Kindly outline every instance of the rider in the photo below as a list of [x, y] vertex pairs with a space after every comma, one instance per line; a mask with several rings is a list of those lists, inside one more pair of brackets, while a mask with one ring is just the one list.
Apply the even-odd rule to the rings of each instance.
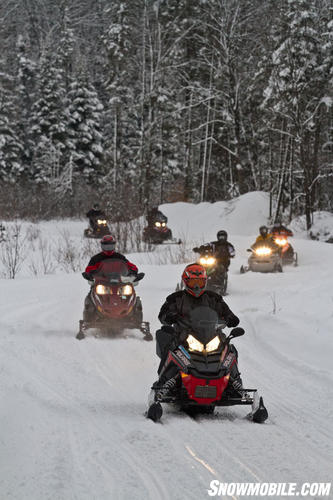
[[[161, 360], [158, 370], [158, 374], [160, 375], [170, 349], [177, 345], [177, 341], [179, 333], [177, 322], [186, 322], [189, 318], [190, 312], [195, 308], [203, 306], [207, 306], [216, 311], [220, 319], [226, 322], [228, 327], [236, 327], [239, 323], [239, 319], [229, 308], [221, 296], [211, 291], [206, 290], [207, 280], [207, 276], [205, 268], [199, 264], [194, 263], [186, 266], [183, 272], [182, 277], [185, 289], [172, 294], [167, 297], [165, 302], [162, 306], [158, 317], [163, 326], [156, 333], [156, 351]], [[234, 364], [231, 371], [232, 385], [236, 391], [242, 390], [243, 386], [238, 369], [237, 364]], [[169, 378], [165, 371], [154, 385], [162, 387]], [[238, 357], [238, 354], [234, 346], [230, 346], [234, 351]]]
[[252, 246], [252, 248], [261, 244], [262, 243], [264, 243], [272, 248], [272, 250], [278, 251], [279, 249], [278, 244], [277, 246], [275, 242], [272, 234], [268, 232], [268, 230], [267, 226], [262, 225], [259, 229], [260, 234], [259, 235], [256, 239], [255, 243]]
[[[101, 246], [102, 252], [95, 255], [91, 258], [82, 276], [89, 281], [91, 280], [91, 275], [96, 273], [104, 260], [108, 259], [122, 260], [127, 266], [130, 274], [137, 276], [138, 272], [137, 266], [126, 259], [125, 256], [119, 253], [115, 252], [116, 239], [111, 235], [105, 235], [101, 240]], [[84, 306], [83, 316], [83, 320], [87, 322], [93, 321], [95, 314], [95, 307], [91, 299], [91, 289], [85, 299]]]
[[281, 236], [290, 237], [288, 236], [292, 237], [294, 233], [280, 222], [277, 223], [275, 223], [271, 230], [273, 237]]
[[224, 230], [219, 230], [217, 234], [217, 241], [213, 241], [207, 244], [201, 245], [203, 246], [193, 248], [193, 252], [199, 253], [203, 252], [208, 246], [214, 254], [217, 261], [217, 271], [228, 271], [230, 264], [230, 259], [235, 256], [235, 249], [233, 245], [228, 241], [228, 233]]
[[[276, 244], [280, 239], [279, 245], [283, 245], [281, 248], [283, 258], [287, 260], [293, 259], [294, 255], [294, 251], [291, 245], [288, 240], [288, 237], [293, 237], [293, 232], [285, 226], [280, 222], [274, 224], [271, 230], [272, 236]], [[280, 240], [285, 240], [284, 244]]]
[[101, 209], [99, 204], [95, 203], [92, 208], [86, 214], [89, 220], [90, 225], [93, 231], [94, 231], [98, 228], [97, 219], [99, 217], [105, 217], [105, 212]]

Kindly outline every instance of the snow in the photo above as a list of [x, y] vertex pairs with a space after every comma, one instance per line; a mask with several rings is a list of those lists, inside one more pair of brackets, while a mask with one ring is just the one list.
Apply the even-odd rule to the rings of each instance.
[[[142, 341], [140, 332], [128, 331], [127, 338], [110, 339], [90, 338], [80, 342], [75, 339], [88, 286], [79, 273], [66, 273], [60, 269], [55, 274], [32, 277], [26, 261], [16, 280], [0, 279], [0, 444], [0, 498], [11, 500], [78, 499], [82, 500], [149, 499], [206, 499], [211, 479], [227, 482], [330, 482], [332, 469], [332, 390], [333, 270], [332, 245], [308, 239], [300, 226], [291, 242], [299, 256], [299, 267], [286, 267], [281, 274], [238, 273], [247, 258], [246, 248], [252, 243], [260, 225], [267, 222], [268, 195], [258, 192], [241, 196], [237, 201], [196, 204], [176, 203], [162, 206], [176, 237], [186, 234], [189, 253], [193, 241], [212, 240], [218, 229], [227, 228], [230, 241], [235, 244], [237, 255], [230, 266], [228, 304], [239, 317], [247, 335], [235, 340], [243, 379], [246, 386], [259, 388], [269, 412], [269, 420], [261, 426], [246, 420], [247, 409], [240, 407], [221, 408], [212, 416], [201, 416], [194, 420], [166, 406], [161, 423], [155, 424], [144, 417], [150, 384], [155, 380], [158, 363], [154, 344]], [[145, 320], [150, 320], [152, 331], [159, 326], [157, 315], [166, 295], [173, 291], [184, 265], [155, 265], [150, 263], [152, 254], [167, 251], [165, 247], [148, 254], [129, 255], [147, 275], [137, 288], [143, 302]], [[58, 220], [37, 224], [41, 237], [50, 243], [66, 230], [81, 246], [84, 221]], [[34, 225], [25, 223], [24, 228], [30, 227], [32, 242]], [[168, 252], [178, 252], [175, 244]]]
[[[325, 211], [318, 211], [313, 214], [313, 224], [310, 230], [309, 236], [314, 239], [326, 242], [333, 243], [333, 214], [329, 212]], [[291, 228], [295, 231], [297, 231], [299, 236], [306, 237], [307, 234], [306, 229], [306, 221], [305, 216], [301, 216], [294, 219], [291, 224]]]

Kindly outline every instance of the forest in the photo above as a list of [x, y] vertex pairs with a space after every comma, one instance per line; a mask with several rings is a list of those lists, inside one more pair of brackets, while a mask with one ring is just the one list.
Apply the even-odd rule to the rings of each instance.
[[333, 211], [333, 6], [330, 0], [0, 0], [0, 219], [17, 217], [48, 218], [59, 216], [80, 216], [96, 201], [105, 204], [113, 220], [127, 220], [155, 205], [176, 201], [193, 202], [227, 200], [250, 191], [262, 190], [271, 194], [271, 221], [290, 220], [297, 215], [306, 214], [307, 229], [311, 228], [313, 212], [320, 210]]

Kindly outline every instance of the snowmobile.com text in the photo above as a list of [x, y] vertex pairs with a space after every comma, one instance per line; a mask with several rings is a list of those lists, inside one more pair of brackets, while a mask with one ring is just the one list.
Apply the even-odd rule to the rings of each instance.
[[208, 492], [208, 496], [248, 496], [277, 497], [314, 497], [327, 497], [330, 495], [331, 487], [331, 483], [304, 483], [300, 485], [296, 483], [223, 483], [218, 480], [212, 480]]

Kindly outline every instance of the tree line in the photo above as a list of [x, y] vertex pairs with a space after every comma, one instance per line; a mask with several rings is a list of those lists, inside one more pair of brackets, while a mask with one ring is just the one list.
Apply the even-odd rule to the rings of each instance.
[[114, 0], [2, 0], [0, 7], [0, 169], [1, 214], [6, 215], [77, 215], [92, 201], [104, 200], [116, 219], [130, 217], [152, 205], [179, 200], [196, 202], [229, 199], [252, 190], [264, 190], [271, 193], [271, 216], [273, 221], [305, 213], [309, 229], [313, 210], [333, 210], [333, 8], [330, 0]]

